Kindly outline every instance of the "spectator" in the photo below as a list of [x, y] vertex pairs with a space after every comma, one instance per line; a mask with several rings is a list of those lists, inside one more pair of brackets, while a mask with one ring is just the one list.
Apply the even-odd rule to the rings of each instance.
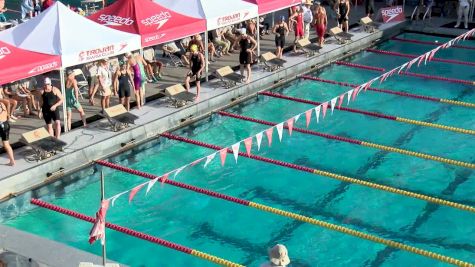
[[86, 65], [88, 75], [89, 89], [89, 102], [93, 107], [94, 105], [94, 95], [99, 85], [98, 74], [98, 67], [97, 62], [93, 62], [88, 65]]
[[296, 51], [296, 42], [304, 37], [304, 27], [303, 14], [303, 10], [298, 6], [296, 6], [295, 12], [289, 20], [292, 21], [292, 24], [295, 25], [295, 36], [293, 49], [295, 53]]
[[[52, 136], [54, 136], [59, 139], [61, 131], [60, 117], [60, 113], [58, 107], [60, 107], [63, 101], [63, 97], [59, 89], [52, 86], [51, 79], [49, 78], [45, 78], [43, 90], [42, 88], [41, 92], [41, 96], [40, 100], [41, 110], [38, 114], [39, 118], [42, 115], [45, 122], [47, 126], [48, 133]], [[54, 124], [54, 130], [53, 127], [53, 122]]]
[[339, 0], [335, 5], [335, 11], [337, 15], [339, 28], [340, 27], [344, 32], [348, 32], [348, 21], [349, 17], [350, 7], [349, 1], [345, 0]]
[[8, 117], [8, 121], [11, 122], [16, 122], [16, 121], [18, 118], [14, 116], [15, 110], [16, 110], [17, 102], [15, 99], [7, 98], [4, 95], [3, 90], [4, 92], [3, 86], [0, 85], [0, 103], [2, 103], [6, 106]]
[[79, 98], [79, 90], [76, 78], [73, 70], [67, 70], [67, 78], [65, 86], [65, 95], [67, 111], [67, 129], [71, 131], [72, 112], [72, 108], [75, 108], [79, 113], [84, 127], [86, 127], [86, 121], [85, 114], [81, 105], [78, 100]]
[[470, 0], [459, 0], [458, 2], [457, 17], [458, 15], [456, 26], [455, 24], [454, 28], [458, 28], [460, 25], [463, 16], [464, 18], [464, 28], [467, 29], [468, 27], [468, 18], [470, 6]]
[[272, 31], [275, 35], [276, 55], [278, 58], [282, 58], [283, 49], [285, 45], [285, 38], [288, 34], [289, 33], [289, 29], [286, 22], [285, 23], [285, 18], [286, 17], [282, 16], [279, 21], [274, 27]]
[[[179, 49], [174, 41], [167, 43], [162, 46], [162, 50], [166, 53], [172, 54], [173, 55], [179, 58], [185, 66], [189, 65], [189, 63], [188, 59], [183, 52]], [[191, 40], [187, 42], [191, 44]]]
[[262, 38], [264, 34], [269, 34], [269, 30], [270, 26], [268, 22], [265, 22], [266, 16], [267, 15], [263, 15], [259, 17], [259, 33]]
[[365, 8], [366, 13], [367, 17], [372, 17], [372, 16], [374, 13], [374, 8], [375, 10], [374, 4], [374, 0], [364, 0]]
[[294, 24], [295, 20], [292, 19], [295, 13], [297, 12], [298, 6], [293, 6], [289, 8], [289, 20], [288, 24], [289, 28], [290, 31], [294, 31], [295, 26]]
[[260, 266], [263, 267], [284, 267], [288, 266], [289, 263], [290, 265], [290, 260], [288, 254], [287, 248], [283, 245], [281, 244], [277, 244], [270, 250], [269, 251], [269, 262], [268, 262]]
[[28, 18], [32, 18], [34, 9], [33, 1], [31, 0], [22, 0], [21, 5], [21, 18], [22, 20], [26, 20], [28, 15]]
[[130, 109], [130, 100], [131, 90], [135, 91], [132, 74], [128, 67], [127, 62], [120, 62], [120, 67], [116, 72], [114, 76], [114, 88], [115, 94], [118, 94], [120, 102], [129, 112]]
[[222, 55], [230, 55], [229, 51], [231, 44], [224, 36], [224, 34], [221, 29], [217, 29], [212, 31], [212, 35], [214, 35], [214, 41], [215, 47], [217, 47], [221, 46], [222, 48]]
[[10, 85], [9, 87], [4, 87], [4, 92], [3, 90], [4, 95], [11, 99], [16, 100], [16, 101], [21, 103], [23, 107], [24, 115], [24, 116], [28, 116], [31, 114], [32, 102], [32, 97], [30, 93], [29, 95], [29, 91], [26, 91], [23, 86], [21, 82], [17, 83], [11, 84]]
[[13, 152], [11, 147], [9, 143], [9, 137], [10, 127], [8, 119], [8, 113], [7, 108], [1, 101], [0, 103], [0, 136], [2, 140], [3, 146], [7, 154], [9, 159], [9, 163], [7, 165], [11, 166], [15, 166], [15, 162]]
[[190, 62], [190, 70], [187, 74], [185, 81], [186, 90], [189, 91], [190, 87], [190, 80], [195, 77], [197, 93], [195, 101], [198, 102], [200, 97], [200, 81], [204, 67], [205, 67], [205, 63], [203, 54], [200, 52], [197, 45], [192, 45], [190, 49], [191, 51], [191, 55], [189, 60]]
[[247, 32], [250, 36], [254, 38], [256, 35], [256, 23], [255, 19], [251, 19], [247, 21], [246, 22], [246, 26]]
[[34, 16], [36, 16], [40, 14], [42, 9], [42, 0], [33, 0], [34, 8]]
[[146, 70], [149, 76], [153, 81], [154, 82], [158, 82], [161, 78], [161, 71], [163, 64], [159, 61], [156, 58], [155, 49], [152, 47], [144, 50], [144, 55], [143, 57], [146, 63]]
[[230, 45], [229, 52], [229, 53], [233, 53], [236, 49], [234, 45], [235, 45], [237, 39], [234, 33], [233, 32], [233, 28], [231, 25], [229, 26], [224, 27], [221, 29], [222, 37], [224, 37], [225, 41], [228, 41]]
[[[208, 45], [208, 60], [215, 63], [214, 56], [217, 56], [215, 47], [213, 43], [211, 42], [209, 42]], [[195, 37], [196, 41], [201, 42], [201, 47], [204, 47], [202, 40], [202, 39], [201, 35], [196, 35]], [[203, 50], [204, 52], [204, 49]]]
[[0, 0], [0, 22], [7, 22], [7, 17], [6, 19], [5, 13], [7, 10], [7, 8], [5, 6], [5, 0]]
[[98, 70], [97, 68], [98, 80], [98, 84], [97, 91], [98, 93], [101, 97], [101, 113], [103, 113], [105, 109], [109, 107], [110, 102], [111, 88], [112, 81], [111, 79], [111, 75], [108, 66], [107, 61], [103, 59], [99, 61]]
[[240, 49], [241, 49], [239, 56], [240, 68], [241, 75], [243, 75], [246, 69], [247, 73], [246, 83], [249, 83], [251, 79], [251, 67], [250, 65], [253, 61], [253, 56], [252, 58], [253, 53], [257, 46], [256, 42], [252, 37], [247, 35], [246, 30], [247, 29], [243, 28], [241, 30], [241, 36], [239, 40]]
[[324, 37], [326, 30], [328, 21], [327, 18], [326, 11], [324, 7], [320, 5], [320, 2], [317, 2], [317, 5], [315, 10], [315, 14], [314, 18], [315, 18], [314, 22], [318, 40], [318, 44], [321, 48], [322, 47], [324, 43]]
[[146, 63], [142, 56], [138, 53], [136, 53], [135, 56], [135, 58], [140, 70], [140, 74], [142, 78], [141, 81], [140, 91], [141, 101], [142, 107], [145, 103], [145, 94], [146, 89], [145, 85], [147, 81], [147, 75], [145, 71]]
[[309, 39], [310, 33], [310, 25], [313, 21], [313, 14], [311, 9], [312, 5], [313, 5], [312, 0], [306, 0], [304, 5], [302, 8], [303, 17], [304, 27], [304, 38]]
[[134, 90], [137, 107], [140, 110], [143, 104], [142, 101], [142, 93], [141, 89], [142, 83], [142, 78], [139, 64], [137, 62], [136, 58], [130, 54], [127, 55], [128, 60], [128, 64], [132, 70], [134, 87]]

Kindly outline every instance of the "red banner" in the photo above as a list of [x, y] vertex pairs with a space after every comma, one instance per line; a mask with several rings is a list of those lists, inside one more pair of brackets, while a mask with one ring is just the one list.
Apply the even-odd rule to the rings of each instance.
[[405, 21], [403, 20], [405, 20], [403, 9], [403, 7], [401, 6], [395, 6], [393, 7], [382, 8], [381, 10], [381, 13], [383, 20], [384, 23]]

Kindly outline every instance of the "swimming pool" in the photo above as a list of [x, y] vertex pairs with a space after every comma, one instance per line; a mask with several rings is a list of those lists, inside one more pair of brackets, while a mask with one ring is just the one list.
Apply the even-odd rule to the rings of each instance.
[[[277, 243], [286, 244], [293, 266], [441, 266], [445, 264], [407, 252], [390, 249], [382, 245], [227, 202], [166, 185], [156, 185], [146, 198], [142, 190], [130, 205], [125, 197], [118, 199], [115, 206], [108, 211], [108, 221], [175, 242], [249, 266], [256, 266], [265, 261], [268, 248]], [[475, 214], [357, 185], [344, 183], [324, 177], [241, 157], [236, 165], [229, 154], [225, 167], [221, 167], [218, 157], [204, 169], [202, 163], [184, 171], [175, 179], [196, 186], [334, 223], [467, 261], [473, 262], [475, 245]], [[253, 154], [405, 189], [474, 206], [473, 196], [475, 192], [474, 172], [469, 169], [309, 135], [294, 131], [291, 137], [285, 134], [280, 144], [275, 133], [271, 148], [264, 144], [260, 152], [253, 148]], [[311, 123], [309, 129], [322, 132], [430, 154], [467, 162], [475, 162], [473, 136], [335, 110], [334, 115], [317, 124]], [[470, 108], [454, 106], [368, 91], [349, 105], [355, 108], [468, 129], [474, 129], [475, 119]], [[98, 243], [91, 246], [86, 242], [91, 225], [44, 209], [27, 206], [17, 215], [13, 204], [2, 208], [11, 215], [2, 223], [98, 254], [102, 251]], [[145, 181], [145, 179], [98, 166], [94, 166], [70, 175], [65, 179], [82, 178], [51, 196], [41, 198], [57, 205], [90, 215], [97, 210], [99, 195], [98, 170], [105, 170], [107, 197]], [[212, 150], [190, 144], [159, 138], [108, 160], [128, 167], [155, 174], [162, 174], [212, 152]], [[131, 266], [211, 266], [208, 262], [112, 231], [108, 231], [108, 257]], [[177, 131], [172, 134], [226, 147], [269, 126], [217, 115]], [[401, 76], [394, 76], [378, 87], [474, 103], [475, 97], [472, 86]], [[250, 100], [226, 111], [278, 123], [313, 106], [306, 104], [259, 95], [258, 100]], [[298, 80], [274, 91], [290, 96], [318, 101], [328, 100], [349, 89], [344, 87], [307, 80]], [[380, 74], [376, 72], [335, 65], [331, 65], [312, 75], [331, 80], [361, 83]], [[460, 79], [475, 80], [475, 72], [462, 65], [432, 62], [426, 66], [412, 71]], [[354, 63], [387, 68], [401, 64], [408, 59], [363, 52], [349, 59]], [[412, 44], [389, 40], [377, 48], [416, 55], [433, 48], [429, 45]], [[449, 49], [436, 57], [464, 60], [473, 56], [475, 50]], [[444, 42], [444, 38], [404, 32], [401, 38]], [[305, 128], [305, 118], [300, 118], [295, 127]], [[475, 41], [465, 41], [463, 45], [475, 46]]]

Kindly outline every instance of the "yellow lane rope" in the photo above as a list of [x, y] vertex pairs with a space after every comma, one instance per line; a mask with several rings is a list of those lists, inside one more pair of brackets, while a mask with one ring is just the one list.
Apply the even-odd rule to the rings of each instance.
[[475, 135], [475, 130], [471, 130], [455, 127], [438, 124], [431, 123], [415, 120], [400, 117], [396, 117], [396, 121], [422, 126], [436, 128], [445, 130], [455, 132], [466, 134]]
[[244, 267], [244, 265], [237, 264], [227, 260], [199, 251], [195, 250], [192, 250], [191, 255], [210, 261], [222, 266], [237, 267]]

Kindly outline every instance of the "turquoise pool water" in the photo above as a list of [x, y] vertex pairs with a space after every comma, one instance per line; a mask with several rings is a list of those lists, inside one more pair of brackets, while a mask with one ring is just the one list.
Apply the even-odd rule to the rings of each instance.
[[[267, 248], [281, 242], [288, 247], [293, 266], [447, 266], [442, 263], [407, 252], [393, 250], [375, 243], [169, 186], [157, 184], [146, 198], [141, 190], [131, 205], [127, 203], [127, 197], [120, 197], [108, 213], [108, 221], [159, 237], [249, 266], [256, 266], [265, 261]], [[343, 183], [332, 179], [243, 158], [236, 165], [232, 156], [228, 155], [226, 166], [221, 168], [218, 157], [205, 169], [201, 164], [182, 172], [176, 179], [186, 183], [320, 219], [467, 261], [473, 262], [475, 247], [474, 214], [360, 186]], [[295, 132], [290, 138], [286, 132], [280, 144], [274, 131], [274, 142], [270, 148], [264, 143], [260, 153], [253, 147], [253, 153], [263, 156], [439, 197], [475, 206], [475, 174], [468, 169], [307, 135]], [[312, 122], [310, 129], [469, 162], [475, 162], [473, 136], [416, 126], [337, 110], [319, 124]], [[472, 109], [371, 92], [366, 92], [350, 107], [475, 130], [475, 117]], [[97, 254], [101, 251], [98, 243], [91, 246], [86, 242], [91, 225], [44, 209], [26, 206], [21, 213], [15, 214], [15, 205], [5, 205], [1, 207], [4, 213], [14, 214], [3, 220], [5, 224], [80, 248]], [[98, 206], [99, 170], [104, 170], [106, 177], [106, 190], [108, 197], [140, 183], [145, 179], [94, 166], [70, 175], [68, 179], [79, 178], [83, 181], [67, 185], [54, 196], [42, 197], [47, 201], [89, 215], [94, 214]], [[212, 152], [208, 149], [188, 144], [162, 139], [149, 142], [108, 160], [136, 169], [160, 175]], [[108, 257], [132, 266], [213, 266], [205, 261], [108, 230]], [[215, 115], [210, 118], [173, 133], [221, 146], [230, 145], [268, 127], [258, 124]], [[383, 83], [380, 87], [475, 103], [474, 87], [463, 85], [396, 76]], [[313, 106], [269, 97], [260, 96], [258, 100], [247, 101], [226, 111], [251, 117], [280, 122]], [[275, 90], [286, 95], [319, 101], [331, 99], [349, 88], [301, 80]], [[359, 83], [375, 77], [378, 73], [342, 66], [330, 66], [314, 74], [322, 78]], [[425, 67], [412, 71], [475, 80], [473, 68], [459, 65], [430, 63]], [[352, 62], [376, 66], [393, 67], [405, 61], [395, 58], [363, 52], [351, 58]], [[432, 48], [388, 40], [377, 48], [417, 54]], [[466, 60], [474, 55], [474, 51], [459, 49], [439, 57]], [[444, 39], [439, 37], [405, 33], [402, 37], [423, 40]], [[304, 128], [305, 120], [302, 116], [295, 126]]]

